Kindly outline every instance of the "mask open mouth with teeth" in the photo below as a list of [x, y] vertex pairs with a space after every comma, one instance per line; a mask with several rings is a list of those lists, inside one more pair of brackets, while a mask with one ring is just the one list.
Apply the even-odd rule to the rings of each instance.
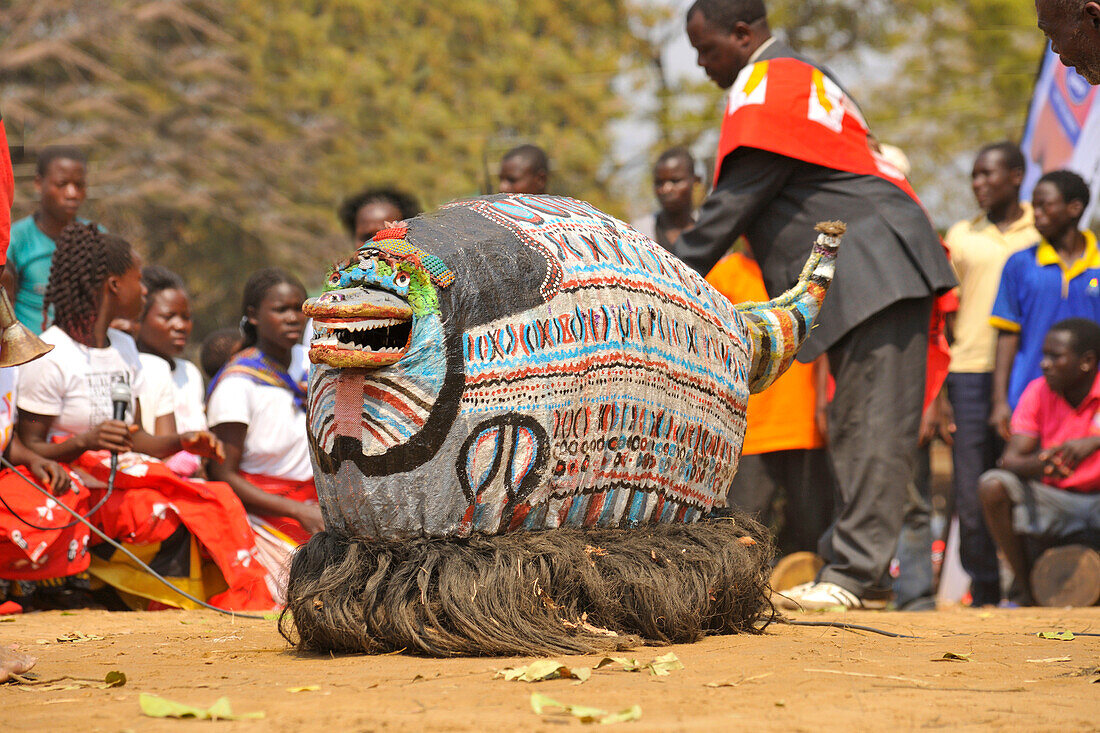
[[415, 318], [438, 314], [439, 308], [435, 287], [450, 284], [454, 277], [441, 261], [398, 240], [389, 243], [377, 239], [359, 248], [355, 256], [336, 265], [330, 273], [323, 294], [307, 301], [303, 308], [306, 315], [314, 319], [314, 333], [309, 356], [313, 363], [342, 368], [379, 368], [398, 363], [412, 347]]

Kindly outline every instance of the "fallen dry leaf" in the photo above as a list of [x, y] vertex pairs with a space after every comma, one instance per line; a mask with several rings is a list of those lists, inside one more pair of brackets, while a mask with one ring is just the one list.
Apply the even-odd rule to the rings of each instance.
[[610, 724], [635, 720], [641, 718], [641, 709], [638, 705], [613, 713], [597, 708], [561, 703], [546, 696], [538, 693], [532, 693], [530, 702], [532, 709], [537, 715], [552, 714], [562, 714], [574, 716], [583, 723], [591, 723]]
[[1071, 657], [1067, 656], [1062, 657], [1053, 657], [1047, 658], [1029, 659], [1025, 660], [1029, 663], [1045, 663], [1066, 662], [1071, 661]]
[[931, 660], [936, 662], [949, 661], [969, 662], [970, 660], [971, 653], [964, 653], [946, 652], [940, 657], [936, 657]]
[[227, 697], [220, 698], [208, 708], [200, 708], [188, 705], [147, 693], [140, 693], [139, 702], [142, 713], [148, 717], [163, 718], [183, 718], [214, 720], [236, 720], [261, 719], [266, 715], [262, 712], [254, 712], [238, 714], [233, 713], [230, 703]]
[[494, 678], [501, 677], [508, 681], [536, 682], [554, 679], [578, 679], [577, 685], [586, 681], [591, 677], [592, 670], [586, 667], [571, 667], [557, 660], [538, 660], [526, 666], [498, 670]]

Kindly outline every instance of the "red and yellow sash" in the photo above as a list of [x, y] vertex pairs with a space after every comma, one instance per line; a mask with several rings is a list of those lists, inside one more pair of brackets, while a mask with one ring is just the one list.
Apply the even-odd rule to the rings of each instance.
[[877, 176], [899, 187], [915, 200], [919, 200], [902, 173], [872, 148], [867, 125], [859, 109], [840, 87], [819, 69], [795, 58], [779, 58], [760, 62], [742, 69], [730, 90], [727, 108], [721, 129], [715, 175], [716, 184], [724, 157], [740, 147], [758, 148], [807, 162], [852, 173]]

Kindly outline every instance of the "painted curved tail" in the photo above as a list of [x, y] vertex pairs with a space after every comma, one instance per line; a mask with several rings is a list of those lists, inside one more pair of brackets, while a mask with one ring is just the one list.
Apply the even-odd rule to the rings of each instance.
[[757, 394], [767, 388], [790, 366], [802, 344], [808, 335], [819, 312], [834, 274], [837, 251], [846, 226], [843, 222], [824, 222], [817, 225], [818, 237], [796, 285], [778, 298], [762, 303], [745, 302], [736, 306], [750, 334], [753, 347], [753, 360], [748, 379], [750, 391]]

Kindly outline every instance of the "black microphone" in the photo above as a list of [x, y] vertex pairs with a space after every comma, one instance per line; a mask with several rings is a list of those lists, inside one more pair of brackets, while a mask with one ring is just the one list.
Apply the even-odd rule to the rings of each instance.
[[[113, 406], [113, 420], [124, 421], [126, 414], [131, 402], [132, 394], [130, 386], [125, 382], [121, 381], [117, 381], [111, 384], [110, 394]], [[112, 477], [117, 468], [118, 456], [116, 451], [112, 451], [111, 462], [111, 467]]]

